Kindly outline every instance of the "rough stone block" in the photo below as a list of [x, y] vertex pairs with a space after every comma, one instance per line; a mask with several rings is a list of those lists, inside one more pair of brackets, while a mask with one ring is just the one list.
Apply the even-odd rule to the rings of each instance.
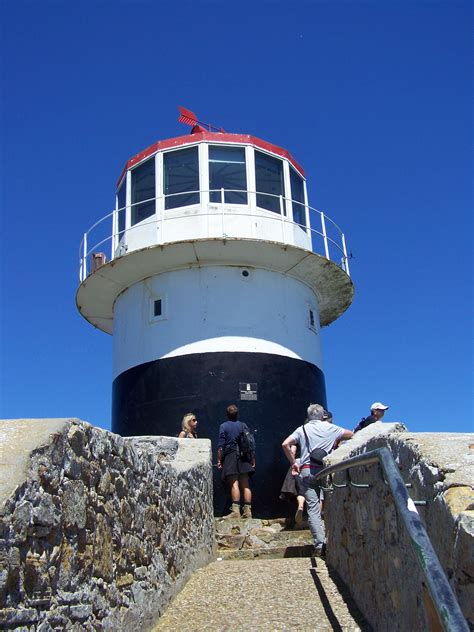
[[147, 536], [153, 539], [155, 539], [159, 531], [159, 521], [158, 523], [159, 512], [155, 506], [145, 508], [144, 519], [144, 531]]
[[56, 493], [61, 482], [61, 470], [59, 466], [53, 464], [51, 460], [45, 459], [36, 464], [37, 472], [37, 476], [43, 488], [49, 493]]
[[32, 516], [34, 525], [37, 525], [49, 527], [57, 526], [60, 521], [60, 513], [53, 500], [53, 498], [49, 493], [44, 493], [39, 496], [39, 504], [33, 508], [33, 512]]
[[260, 528], [255, 528], [250, 530], [250, 534], [254, 536], [261, 541], [268, 544], [274, 540], [275, 532], [269, 527], [264, 527]]
[[473, 487], [463, 486], [453, 487], [446, 490], [444, 494], [444, 499], [451, 513], [455, 516], [465, 511], [474, 510], [474, 491]]
[[245, 540], [246, 535], [220, 535], [216, 537], [219, 548], [224, 549], [237, 549], [235, 550], [241, 549]]
[[78, 456], [89, 457], [89, 449], [86, 449], [87, 441], [87, 436], [84, 428], [78, 425], [74, 424], [70, 427], [67, 437], [69, 443], [74, 453]]
[[[246, 535], [241, 548], [246, 549], [252, 549], [265, 548], [268, 542], [261, 539], [255, 535], [251, 534], [251, 535]], [[226, 542], [225, 548], [229, 548], [229, 542]], [[219, 541], [219, 547], [221, 544]]]
[[65, 449], [64, 464], [63, 462], [64, 473], [69, 479], [77, 480], [81, 478], [83, 458], [78, 456], [77, 456], [68, 445]]
[[6, 606], [6, 602], [8, 583], [8, 569], [4, 567], [0, 567], [0, 608], [4, 608]]
[[146, 579], [149, 573], [149, 568], [145, 566], [141, 566], [134, 569], [134, 576], [137, 581], [141, 581]]
[[101, 474], [97, 488], [98, 495], [106, 496], [111, 493], [112, 489], [111, 490], [112, 484], [112, 478], [110, 472], [107, 470]]
[[120, 588], [131, 585], [134, 583], [134, 576], [131, 574], [126, 574], [118, 577], [115, 582], [117, 587]]
[[48, 621], [53, 628], [53, 629], [66, 630], [70, 627], [70, 622], [67, 615], [69, 606], [61, 606], [50, 609], [48, 613]]
[[0, 627], [7, 629], [14, 628], [23, 624], [31, 624], [36, 622], [39, 618], [37, 610], [32, 608], [6, 608], [0, 611]]
[[28, 528], [28, 536], [36, 538], [44, 538], [48, 537], [51, 533], [51, 527], [47, 527], [43, 526], [33, 525]]
[[73, 605], [69, 606], [69, 615], [72, 620], [77, 620], [82, 621], [86, 619], [92, 615], [92, 605], [88, 604], [80, 604], [78, 605]]
[[125, 480], [122, 476], [118, 476], [115, 481], [115, 491], [118, 498], [123, 498], [126, 496], [127, 492], [127, 486]]
[[32, 522], [33, 512], [33, 507], [31, 503], [27, 501], [20, 501], [15, 508], [12, 519], [12, 526], [15, 533], [15, 538], [17, 542], [24, 542], [27, 536], [28, 528]]
[[61, 549], [61, 553], [59, 563], [59, 569], [58, 586], [61, 590], [65, 590], [67, 591], [71, 589], [74, 582], [74, 578], [76, 570], [75, 565], [75, 549], [67, 542], [63, 542]]
[[102, 514], [98, 514], [96, 527], [94, 547], [94, 555], [93, 576], [100, 577], [109, 582], [113, 580], [113, 558], [112, 531], [105, 518]]
[[63, 521], [66, 528], [75, 526], [80, 529], [84, 529], [86, 525], [86, 505], [87, 501], [86, 494], [86, 489], [83, 482], [78, 479], [73, 481], [65, 481], [62, 502]]
[[46, 559], [42, 558], [32, 553], [28, 553], [24, 562], [23, 575], [23, 586], [26, 593], [30, 598], [37, 596], [42, 596], [49, 593], [49, 577], [47, 573], [47, 566]]
[[84, 597], [84, 591], [69, 592], [67, 591], [58, 590], [56, 596], [56, 600], [59, 605], [67, 605], [76, 604], [80, 602]]

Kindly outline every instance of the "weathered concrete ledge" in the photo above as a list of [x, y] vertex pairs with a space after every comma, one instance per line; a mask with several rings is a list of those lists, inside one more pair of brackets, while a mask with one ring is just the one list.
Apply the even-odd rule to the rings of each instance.
[[214, 556], [214, 525], [212, 507], [211, 447], [208, 440], [179, 440], [167, 437], [148, 437], [124, 438], [75, 419], [0, 420], [0, 628], [46, 631], [54, 629], [83, 630], [145, 630], [152, 626], [172, 597], [195, 569], [207, 563]]
[[[375, 630], [414, 630], [429, 629], [423, 605], [422, 576], [389, 492], [382, 479], [378, 465], [353, 468], [351, 475], [355, 483], [371, 483], [371, 489], [342, 488], [326, 494], [327, 501], [325, 511], [328, 536], [328, 561], [346, 583], [359, 607]], [[426, 506], [418, 506], [418, 510], [437, 554], [455, 592], [462, 610], [470, 625], [474, 627], [474, 494], [472, 487], [474, 479], [474, 435], [450, 433], [409, 433], [402, 424], [375, 423], [356, 434], [354, 438], [326, 458], [326, 464], [331, 465], [350, 457], [380, 447], [388, 447], [400, 469], [404, 481], [413, 485], [408, 491], [413, 500], [426, 501]], [[346, 479], [342, 473], [335, 478], [336, 483]]]

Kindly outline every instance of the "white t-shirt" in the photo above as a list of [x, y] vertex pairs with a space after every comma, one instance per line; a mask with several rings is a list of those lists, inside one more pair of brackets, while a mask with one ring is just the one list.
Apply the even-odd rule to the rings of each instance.
[[[327, 421], [311, 420], [304, 425], [305, 430], [308, 437], [307, 442], [302, 426], [296, 429], [290, 436], [300, 447], [300, 457], [302, 466], [310, 463], [310, 452], [316, 448], [320, 448], [329, 453], [337, 439], [339, 439], [345, 431], [343, 428]], [[308, 448], [308, 440], [309, 442], [309, 451]]]

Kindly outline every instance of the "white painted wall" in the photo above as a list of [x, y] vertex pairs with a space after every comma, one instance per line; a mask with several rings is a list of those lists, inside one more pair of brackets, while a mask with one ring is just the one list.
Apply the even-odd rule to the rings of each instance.
[[[196, 353], [224, 351], [237, 351], [274, 354], [308, 361], [323, 369], [320, 343], [318, 303], [316, 295], [308, 286], [293, 278], [267, 270], [226, 266], [211, 266], [168, 272], [137, 283], [117, 297], [114, 310], [113, 353], [113, 379], [129, 368], [157, 359]], [[152, 315], [152, 306], [154, 298], [163, 298], [164, 316], [155, 320]], [[314, 310], [315, 330], [309, 327], [309, 308]], [[241, 274], [245, 269], [250, 274], [246, 277]]]
[[281, 242], [312, 250], [311, 237], [305, 230], [289, 221], [283, 222], [281, 216], [273, 212], [246, 205], [224, 205], [224, 214], [221, 205], [204, 202], [200, 205], [169, 210], [149, 217], [126, 230], [121, 241], [127, 248], [127, 252], [164, 243], [195, 239], [230, 237], [251, 238]]

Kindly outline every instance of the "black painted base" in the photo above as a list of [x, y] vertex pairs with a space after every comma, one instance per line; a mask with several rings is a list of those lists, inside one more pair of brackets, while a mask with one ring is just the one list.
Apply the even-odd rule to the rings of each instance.
[[[149, 362], [126, 371], [114, 380], [113, 391], [112, 430], [124, 436], [143, 435], [160, 435], [177, 436], [181, 428], [181, 419], [186, 412], [195, 412], [199, 423], [197, 431], [200, 438], [211, 438], [213, 445], [213, 463], [216, 463], [216, 450], [219, 425], [226, 419], [226, 407], [234, 402], [240, 410], [240, 417], [255, 433], [257, 449], [257, 470], [252, 479], [253, 509], [255, 517], [264, 518], [282, 516], [295, 509], [279, 499], [280, 489], [289, 465], [281, 448], [281, 443], [292, 430], [304, 422], [308, 403], [319, 403], [326, 407], [325, 381], [322, 371], [310, 363], [277, 355], [239, 352], [220, 352], [188, 355]], [[230, 502], [217, 470], [214, 467], [214, 502], [216, 516], [225, 513]], [[257, 384], [257, 400], [241, 400], [240, 383]]]

